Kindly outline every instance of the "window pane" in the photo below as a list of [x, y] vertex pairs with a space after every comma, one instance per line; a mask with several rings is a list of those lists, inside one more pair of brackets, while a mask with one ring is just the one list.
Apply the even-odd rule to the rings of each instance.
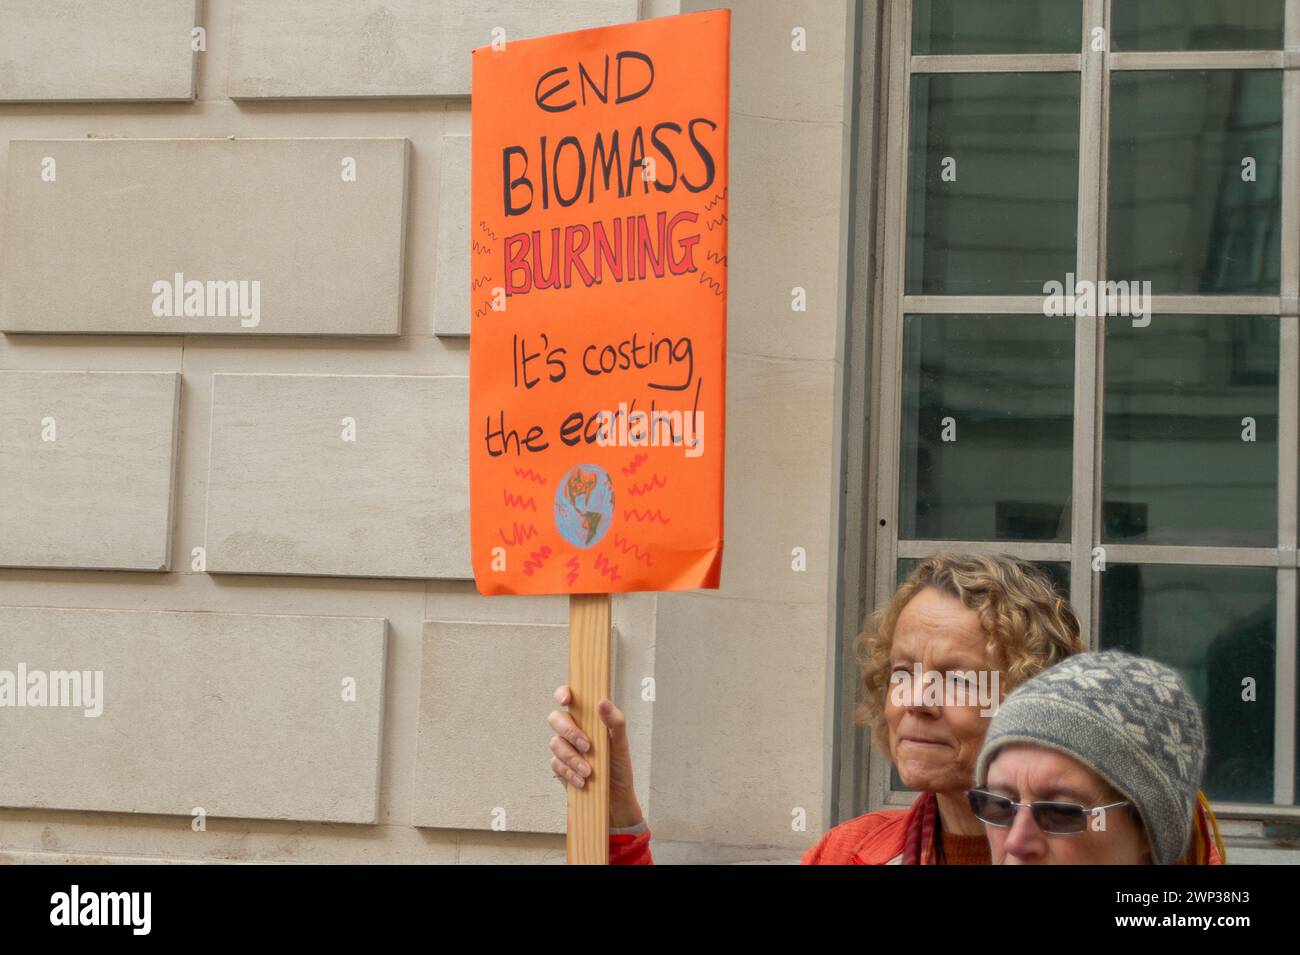
[[[1070, 600], [1070, 566], [1068, 562], [1043, 561], [1030, 561], [1037, 567], [1045, 572], [1051, 580], [1057, 592], [1063, 599]], [[920, 560], [913, 558], [902, 558], [897, 561], [896, 583], [898, 587], [916, 567]]]
[[912, 17], [913, 52], [919, 54], [952, 54], [1078, 52], [1081, 47], [1082, 0], [914, 0]]
[[908, 235], [905, 285], [907, 293], [998, 294], [1042, 295], [1047, 280], [1063, 281], [1076, 264], [1079, 97], [1080, 82], [1078, 73], [1033, 73], [1029, 74], [919, 74], [913, 76], [909, 156]]
[[902, 781], [896, 767], [891, 762], [890, 773], [890, 789], [895, 792], [913, 792]]
[[1074, 321], [1033, 315], [991, 316], [908, 315], [904, 321], [900, 480], [900, 537], [906, 539], [993, 540], [1069, 540], [1073, 413]]
[[1112, 50], [1215, 50], [1278, 49], [1282, 48], [1284, 0], [1116, 0], [1112, 7]]
[[1147, 327], [1134, 327], [1131, 318], [1109, 318], [1106, 325], [1103, 460], [1103, 540], [1188, 545], [1277, 546], [1277, 524], [1279, 319], [1275, 316], [1154, 316]]
[[[1207, 729], [1208, 755], [1203, 788], [1212, 800], [1271, 804], [1273, 797], [1273, 771], [1276, 605], [1276, 570], [1261, 568], [1110, 564], [1101, 575], [1101, 644], [1104, 649], [1120, 649], [1158, 659], [1178, 670], [1202, 706]], [[1243, 681], [1254, 680], [1254, 700], [1243, 700]]]
[[1112, 74], [1108, 240], [1108, 277], [1115, 280], [1150, 280], [1152, 294], [1277, 294], [1279, 290], [1281, 79], [1279, 70], [1125, 71]]

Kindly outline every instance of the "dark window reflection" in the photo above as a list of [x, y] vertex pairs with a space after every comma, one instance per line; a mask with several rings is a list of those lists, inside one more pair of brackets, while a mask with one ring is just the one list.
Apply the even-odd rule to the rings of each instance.
[[1077, 73], [913, 75], [909, 156], [908, 229], [905, 284], [907, 293], [996, 294], [1042, 295], [1046, 281], [1063, 282], [1076, 265], [1076, 249], [1080, 79]]
[[912, 14], [913, 52], [919, 54], [953, 54], [1078, 52], [1081, 48], [1082, 14], [1081, 0], [914, 0]]
[[1108, 277], [1114, 280], [1150, 280], [1152, 294], [1275, 294], [1279, 293], [1281, 182], [1281, 72], [1264, 70], [1179, 70], [1112, 73], [1108, 229]]
[[[1070, 597], [1070, 566], [1068, 562], [1060, 561], [1031, 561], [1032, 564], [1046, 573], [1058, 594], [1068, 601]], [[915, 568], [919, 560], [914, 558], [900, 558], [897, 563], [896, 586], [900, 585]]]
[[1037, 315], [995, 316], [909, 315], [904, 321], [900, 480], [900, 538], [908, 539], [1068, 541], [1069, 537], [1073, 421], [1074, 321]]
[[1275, 316], [1162, 316], [1153, 316], [1148, 327], [1133, 327], [1131, 319], [1109, 318], [1106, 326], [1103, 459], [1103, 540], [1168, 544], [1274, 547], [1277, 543], [1277, 516], [1279, 319]]
[[[1264, 568], [1110, 564], [1101, 575], [1101, 646], [1149, 656], [1177, 668], [1204, 709], [1209, 754], [1203, 788], [1212, 800], [1271, 804], [1273, 797], [1273, 772], [1276, 604], [1276, 571]], [[1254, 680], [1254, 699], [1243, 699], [1247, 688], [1242, 682]]]
[[1111, 12], [1113, 49], [1117, 51], [1134, 50], [1217, 50], [1280, 49], [1283, 41], [1284, 0], [1114, 0]]

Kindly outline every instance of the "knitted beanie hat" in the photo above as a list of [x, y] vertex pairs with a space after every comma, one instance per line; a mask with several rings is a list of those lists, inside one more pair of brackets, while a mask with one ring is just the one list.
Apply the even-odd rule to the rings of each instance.
[[1153, 660], [1116, 651], [1073, 655], [1031, 678], [1008, 695], [993, 716], [976, 765], [976, 786], [986, 786], [989, 764], [1000, 748], [1013, 742], [1045, 746], [1070, 756], [1094, 771], [1135, 806], [1147, 831], [1155, 864], [1173, 864], [1179, 860], [1189, 840], [1205, 758], [1205, 736], [1199, 707], [1175, 671]]

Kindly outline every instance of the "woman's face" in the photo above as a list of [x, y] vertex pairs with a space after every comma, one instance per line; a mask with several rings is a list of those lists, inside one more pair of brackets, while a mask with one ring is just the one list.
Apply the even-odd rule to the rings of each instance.
[[[1129, 806], [1106, 810], [1103, 828], [1093, 819], [1086, 831], [1073, 835], [1049, 835], [1037, 827], [1029, 810], [1019, 809], [1009, 829], [985, 825], [993, 864], [1149, 864], [1150, 852], [1135, 809]], [[1089, 809], [1122, 801], [1122, 797], [1099, 776], [1074, 759], [1054, 750], [1028, 744], [1013, 744], [1000, 749], [989, 765], [986, 789], [1020, 803], [1047, 800], [1075, 803]]]
[[[915, 790], [962, 793], [972, 785], [974, 767], [989, 721], [974, 698], [968, 706], [917, 705], [927, 701], [914, 697], [904, 706], [888, 687], [884, 712], [889, 734], [890, 755], [904, 784]], [[924, 673], [987, 670], [986, 639], [977, 614], [955, 597], [928, 586], [917, 593], [905, 606], [897, 619], [891, 651], [891, 673], [913, 673], [918, 662]]]

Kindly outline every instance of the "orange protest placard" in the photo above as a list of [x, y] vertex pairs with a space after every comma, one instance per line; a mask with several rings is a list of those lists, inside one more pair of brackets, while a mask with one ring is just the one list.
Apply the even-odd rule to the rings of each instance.
[[727, 164], [730, 13], [717, 10], [482, 47], [473, 53], [470, 418], [471, 544], [475, 581], [482, 594], [569, 594], [718, 587], [722, 553], [727, 244]]

